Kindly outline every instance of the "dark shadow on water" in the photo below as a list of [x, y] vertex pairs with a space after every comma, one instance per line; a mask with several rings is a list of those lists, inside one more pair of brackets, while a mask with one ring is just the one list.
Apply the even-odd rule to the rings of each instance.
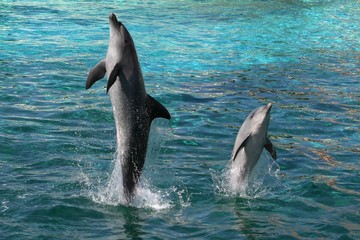
[[242, 233], [246, 236], [246, 239], [296, 239], [300, 236], [294, 230], [286, 227], [286, 222], [279, 214], [277, 214], [275, 209], [273, 209], [274, 205], [269, 207], [266, 202], [261, 203], [261, 201], [254, 203], [258, 206], [251, 206], [251, 203], [244, 199], [238, 198], [234, 200], [232, 208], [234, 212], [238, 219], [237, 224]]
[[111, 207], [107, 209], [108, 215], [107, 213], [108, 218], [107, 221], [109, 224], [108, 228], [112, 231], [112, 240], [115, 236], [115, 239], [144, 239], [149, 233], [145, 228], [144, 230], [145, 224], [145, 220], [149, 219], [149, 215], [151, 216], [153, 215], [153, 211], [147, 209], [130, 206], [121, 205], [117, 206]]
[[145, 233], [142, 228], [143, 219], [140, 217], [139, 213], [139, 209], [131, 208], [124, 208], [122, 212], [123, 217], [125, 221], [124, 220], [124, 225], [123, 225], [126, 236], [129, 239], [142, 239], [142, 237]]
[[[234, 208], [235, 213], [238, 218], [238, 225], [241, 231], [246, 237], [246, 239], [252, 240], [253, 239], [258, 239], [259, 235], [261, 235], [263, 234], [256, 229], [259, 229], [259, 224], [258, 224], [247, 214], [240, 209], [238, 209]], [[240, 200], [235, 201], [238, 202], [240, 202]]]

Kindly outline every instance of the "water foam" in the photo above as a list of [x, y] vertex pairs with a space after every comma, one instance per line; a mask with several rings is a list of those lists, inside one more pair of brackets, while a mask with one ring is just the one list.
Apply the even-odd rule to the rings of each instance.
[[[135, 190], [133, 199], [129, 204], [126, 200], [123, 189], [122, 164], [121, 166], [122, 155], [121, 151], [117, 151], [113, 161], [113, 168], [111, 173], [105, 181], [99, 178], [92, 182], [91, 177], [83, 172], [82, 172], [81, 177], [87, 188], [88, 189], [87, 194], [93, 201], [100, 204], [116, 206], [121, 205], [130, 206], [138, 208], [148, 208], [156, 210], [160, 210], [167, 209], [172, 207], [172, 201], [168, 198], [173, 191], [173, 189], [166, 191], [159, 190], [152, 186], [149, 174], [142, 174], [140, 180], [140, 181]], [[154, 121], [150, 131], [150, 136], [146, 162], [148, 167], [153, 164], [153, 160], [157, 158], [161, 145], [164, 140], [163, 137], [166, 136], [165, 129], [165, 121]]]
[[[171, 201], [167, 197], [168, 194], [163, 192], [159, 190], [154, 189], [146, 178], [142, 178], [141, 181], [136, 188], [135, 191], [133, 200], [129, 203], [127, 202], [123, 191], [122, 168], [121, 164], [121, 160], [118, 156], [114, 163], [114, 167], [111, 174], [105, 184], [103, 183], [92, 183], [88, 182], [87, 184], [89, 187], [88, 195], [94, 202], [105, 205], [109, 205], [116, 206], [121, 205], [130, 206], [138, 208], [148, 208], [156, 210], [168, 209], [172, 206]], [[86, 177], [87, 181], [90, 181], [88, 177]]]
[[235, 197], [248, 198], [260, 198], [268, 196], [270, 194], [270, 190], [274, 187], [279, 183], [279, 177], [278, 177], [280, 169], [279, 165], [269, 157], [264, 154], [262, 154], [257, 164], [252, 172], [248, 178], [243, 181], [235, 181], [231, 176], [236, 170], [230, 168], [230, 164], [219, 174], [212, 171], [211, 173], [214, 185], [215, 192], [216, 192], [222, 195]]

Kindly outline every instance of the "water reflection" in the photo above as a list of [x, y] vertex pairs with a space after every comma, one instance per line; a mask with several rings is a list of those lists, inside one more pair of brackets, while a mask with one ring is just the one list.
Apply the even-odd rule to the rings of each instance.
[[142, 228], [143, 226], [143, 217], [142, 219], [138, 211], [144, 211], [141, 209], [131, 208], [127, 208], [126, 211], [122, 211], [122, 215], [125, 221], [123, 226], [127, 239], [141, 239], [145, 232]]

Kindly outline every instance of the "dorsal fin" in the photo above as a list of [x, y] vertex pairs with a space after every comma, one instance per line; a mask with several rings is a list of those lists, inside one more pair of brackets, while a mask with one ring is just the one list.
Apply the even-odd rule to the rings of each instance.
[[101, 79], [105, 76], [106, 70], [105, 61], [104, 59], [98, 63], [97, 64], [94, 68], [91, 69], [88, 75], [86, 83], [86, 89], [88, 89], [97, 81]]
[[146, 104], [147, 106], [147, 110], [150, 120], [151, 121], [156, 118], [161, 117], [161, 118], [170, 119], [171, 117], [167, 109], [160, 103], [149, 95], [147, 95], [147, 100]]
[[250, 138], [251, 136], [251, 134], [249, 133], [244, 140], [240, 145], [234, 154], [232, 159], [233, 161], [237, 158], [236, 157], [241, 150], [243, 148], [247, 145], [246, 144]]

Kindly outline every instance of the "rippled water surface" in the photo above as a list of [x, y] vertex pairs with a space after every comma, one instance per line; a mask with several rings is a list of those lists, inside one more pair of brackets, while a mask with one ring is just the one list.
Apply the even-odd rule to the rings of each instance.
[[[220, 239], [360, 239], [360, 233], [360, 63], [360, 1], [314, 0], [244, 0], [240, 1], [140, 1], [136, 2], [38, 1], [0, 1], [0, 239], [6, 239]], [[145, 167], [134, 202], [129, 205], [123, 203], [119, 186], [119, 167], [116, 158], [116, 138], [111, 106], [106, 90], [106, 80], [99, 81], [89, 90], [85, 90], [86, 73], [106, 54], [108, 41], [108, 15], [112, 11], [127, 27], [134, 39], [142, 68], [147, 92], [166, 106], [173, 117], [170, 121], [159, 119], [153, 123]], [[251, 109], [272, 102], [269, 136], [277, 151], [277, 163], [273, 162], [269, 153], [264, 150], [246, 191], [231, 194], [226, 186], [227, 168], [236, 134]]]

